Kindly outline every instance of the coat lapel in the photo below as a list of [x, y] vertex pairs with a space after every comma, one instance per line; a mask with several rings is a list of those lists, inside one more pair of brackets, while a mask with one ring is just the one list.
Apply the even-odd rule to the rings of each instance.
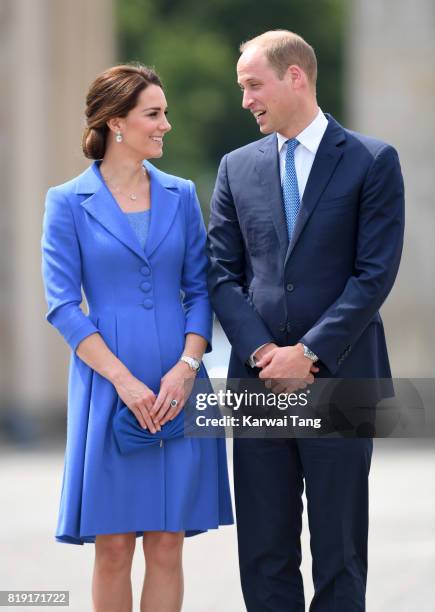
[[342, 127], [328, 114], [328, 126], [318, 148], [309, 176], [302, 200], [295, 227], [285, 260], [287, 262], [309, 218], [313, 212], [335, 169], [341, 157], [343, 152], [340, 146], [345, 140], [345, 133]]
[[263, 191], [263, 197], [269, 208], [276, 232], [278, 236], [281, 250], [285, 254], [288, 248], [288, 236], [284, 210], [280, 176], [278, 150], [276, 134], [260, 142], [256, 155], [256, 168], [259, 176]]
[[79, 178], [76, 193], [90, 196], [81, 202], [84, 209], [103, 226], [116, 238], [142, 259], [146, 260], [157, 247], [166, 234], [175, 214], [179, 198], [178, 194], [166, 189], [163, 182], [170, 183], [173, 188], [175, 184], [169, 176], [167, 182], [161, 179], [167, 175], [160, 172], [147, 162], [144, 164], [150, 175], [151, 185], [150, 189], [151, 195], [151, 220], [149, 233], [145, 252], [141, 247], [131, 226], [126, 215], [121, 209], [104, 182], [100, 173], [98, 163], [94, 162]]
[[180, 196], [176, 180], [175, 178], [160, 171], [147, 161], [144, 164], [149, 174], [151, 182], [151, 217], [149, 234], [145, 249], [147, 257], [150, 257], [165, 237], [169, 230], [173, 222], [178, 209]]

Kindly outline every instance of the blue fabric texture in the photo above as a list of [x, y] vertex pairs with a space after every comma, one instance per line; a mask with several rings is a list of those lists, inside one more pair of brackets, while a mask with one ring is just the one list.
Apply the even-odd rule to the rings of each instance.
[[[233, 522], [224, 439], [175, 436], [161, 444], [145, 445], [135, 453], [122, 454], [116, 442], [113, 422], [122, 405], [113, 385], [85, 364], [75, 352], [80, 342], [90, 334], [99, 333], [109, 348], [125, 365], [134, 376], [158, 393], [162, 376], [176, 364], [184, 349], [185, 334], [192, 332], [205, 337], [211, 350], [212, 314], [206, 284], [205, 230], [193, 183], [161, 172], [148, 162], [143, 163], [150, 177], [151, 209], [149, 233], [143, 250], [129, 221], [104, 183], [96, 161], [83, 174], [64, 184], [50, 189], [47, 194], [42, 243], [44, 284], [48, 306], [47, 320], [63, 335], [71, 350], [68, 392], [67, 443], [56, 539], [60, 542], [79, 544], [95, 541], [95, 535], [134, 532], [139, 536], [145, 531], [185, 531], [187, 536]], [[81, 308], [82, 290], [87, 301], [88, 315]], [[203, 367], [198, 376], [208, 377]]]
[[142, 249], [145, 249], [145, 247], [148, 235], [150, 222], [150, 210], [144, 210], [146, 211], [132, 212], [126, 213], [131, 226], [136, 235]]

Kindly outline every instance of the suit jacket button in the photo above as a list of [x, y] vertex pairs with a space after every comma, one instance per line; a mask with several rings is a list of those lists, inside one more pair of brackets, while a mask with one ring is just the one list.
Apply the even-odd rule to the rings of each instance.
[[143, 266], [141, 269], [141, 273], [145, 276], [149, 276], [151, 273], [149, 266]]
[[144, 308], [149, 309], [153, 308], [153, 300], [149, 299], [145, 299], [143, 302], [143, 304]]
[[144, 281], [146, 282], [141, 283], [141, 287], [142, 291], [146, 292], [146, 293], [150, 291], [151, 289], [151, 283]]
[[279, 331], [283, 332], [286, 331], [286, 325], [284, 324], [285, 325], [280, 325], [279, 327]]
[[287, 291], [292, 292], [294, 289], [294, 285], [292, 283], [288, 283], [286, 287]]

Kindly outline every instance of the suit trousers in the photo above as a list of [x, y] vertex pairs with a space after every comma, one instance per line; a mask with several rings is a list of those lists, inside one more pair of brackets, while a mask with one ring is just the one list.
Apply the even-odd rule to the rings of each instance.
[[300, 571], [302, 515], [303, 509], [302, 495], [305, 485], [311, 544], [313, 580], [315, 592], [309, 612], [364, 612], [367, 571], [368, 507], [368, 481], [373, 445], [372, 439], [234, 439], [234, 469], [239, 555], [242, 589], [247, 612], [304, 612], [305, 608], [302, 576]]

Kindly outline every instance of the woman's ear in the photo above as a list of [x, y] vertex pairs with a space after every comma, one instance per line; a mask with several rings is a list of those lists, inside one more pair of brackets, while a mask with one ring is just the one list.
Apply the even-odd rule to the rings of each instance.
[[115, 133], [122, 131], [122, 121], [121, 119], [116, 117], [117, 118], [112, 118], [107, 121], [106, 124], [111, 131]]

